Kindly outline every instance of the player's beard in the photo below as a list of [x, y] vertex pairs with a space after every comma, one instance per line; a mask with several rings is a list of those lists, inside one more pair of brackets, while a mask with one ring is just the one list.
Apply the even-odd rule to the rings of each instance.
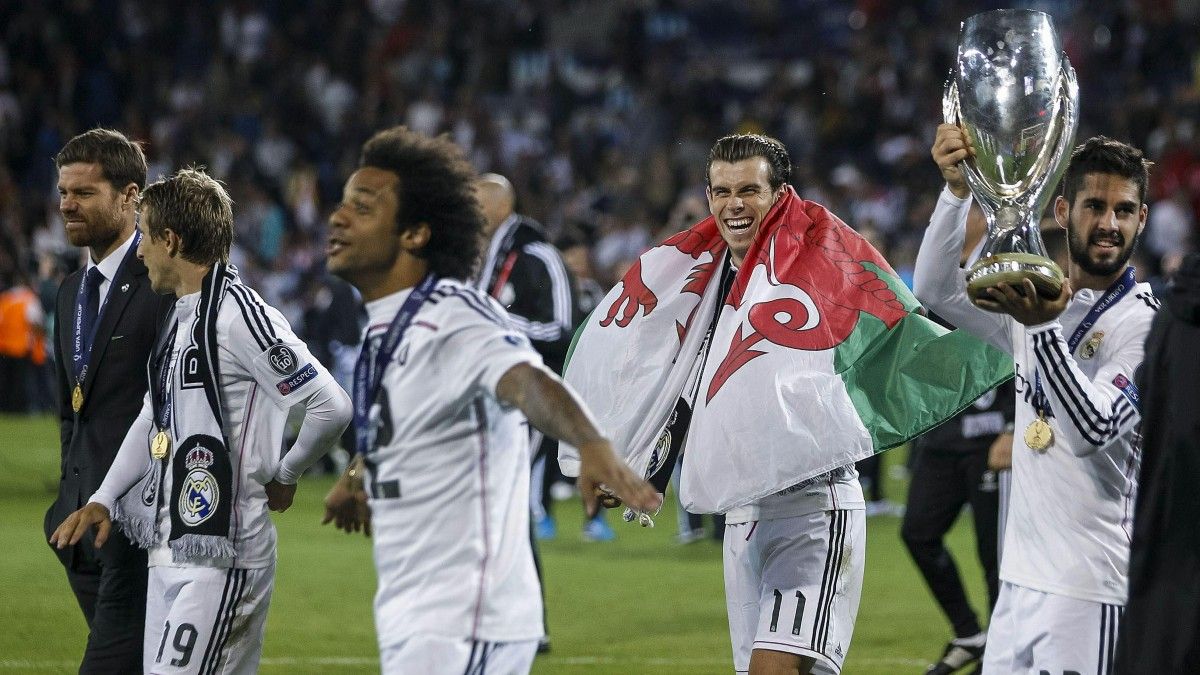
[[[1094, 230], [1087, 241], [1081, 240], [1072, 221], [1068, 221], [1068, 252], [1072, 261], [1087, 273], [1097, 277], [1108, 277], [1124, 269], [1140, 241], [1141, 232], [1136, 232], [1131, 240], [1127, 242], [1120, 230], [1109, 235], [1102, 235]], [[1120, 248], [1120, 253], [1110, 261], [1095, 260], [1088, 255], [1089, 246], [1092, 241], [1106, 238], [1114, 239]]]
[[97, 250], [107, 249], [120, 235], [124, 225], [119, 210], [100, 210], [84, 213], [85, 227], [81, 230], [67, 230], [67, 237], [72, 246], [81, 247], [90, 247]]

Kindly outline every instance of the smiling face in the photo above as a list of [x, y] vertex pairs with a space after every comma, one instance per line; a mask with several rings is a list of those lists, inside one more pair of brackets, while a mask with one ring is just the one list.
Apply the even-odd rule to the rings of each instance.
[[1056, 219], [1067, 228], [1070, 260], [1082, 273], [1083, 280], [1104, 288], [1124, 272], [1145, 224], [1148, 212], [1147, 205], [1140, 203], [1138, 187], [1134, 181], [1114, 174], [1089, 173], [1084, 176], [1080, 189], [1076, 192], [1073, 204], [1069, 204], [1060, 196], [1055, 205]]
[[106, 179], [99, 163], [76, 162], [62, 166], [59, 170], [58, 188], [60, 199], [60, 211], [64, 219], [67, 238], [73, 246], [90, 247], [97, 262], [114, 249], [128, 236], [132, 234], [134, 209], [138, 188], [134, 183], [119, 189]]
[[392, 274], [399, 263], [402, 234], [397, 223], [399, 178], [395, 173], [374, 167], [364, 167], [353, 173], [345, 185], [342, 200], [330, 218], [330, 227], [326, 250], [328, 270], [359, 288], [365, 298], [374, 295], [374, 289]]
[[709, 168], [709, 184], [707, 195], [710, 211], [715, 218], [722, 237], [729, 247], [733, 264], [740, 266], [746, 253], [757, 234], [765, 215], [782, 195], [782, 187], [773, 191], [769, 184], [770, 167], [766, 159], [758, 156], [735, 162], [714, 161]]

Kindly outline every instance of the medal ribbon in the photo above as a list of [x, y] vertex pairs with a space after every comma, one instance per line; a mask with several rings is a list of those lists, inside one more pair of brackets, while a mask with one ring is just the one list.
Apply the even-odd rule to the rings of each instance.
[[[90, 360], [95, 334], [103, 318], [108, 306], [108, 302], [98, 302], [100, 308], [95, 319], [86, 336], [83, 335], [83, 313], [90, 299], [90, 290], [86, 278], [81, 280], [75, 303], [74, 325], [73, 360], [75, 381], [78, 386], [82, 386]], [[126, 264], [135, 254], [140, 238], [140, 231], [135, 230], [132, 244], [127, 251], [115, 273], [109, 281], [110, 285], [109, 289], [111, 293], [112, 286], [120, 276]]]
[[365, 455], [368, 449], [369, 437], [369, 418], [370, 408], [377, 398], [385, 369], [416, 314], [436, 285], [437, 277], [431, 273], [417, 286], [410, 293], [395, 316], [382, 340], [372, 363], [369, 341], [365, 341], [355, 367], [353, 393], [357, 454]]
[[[1103, 313], [1112, 307], [1136, 285], [1134, 267], [1127, 267], [1126, 272], [1108, 288], [1103, 296], [1096, 301], [1067, 341], [1069, 353], [1073, 353], [1086, 333], [1094, 326]], [[1031, 403], [1040, 416], [1044, 417], [1049, 408], [1044, 406], [1045, 397], [1040, 380], [1040, 373], [1035, 371], [1035, 394]]]
[[151, 401], [156, 425], [159, 431], [166, 431], [170, 426], [172, 414], [171, 382], [170, 377], [172, 370], [174, 344], [178, 327], [178, 323], [174, 321], [170, 332], [163, 342], [155, 361], [158, 373], [158, 381], [151, 393]]

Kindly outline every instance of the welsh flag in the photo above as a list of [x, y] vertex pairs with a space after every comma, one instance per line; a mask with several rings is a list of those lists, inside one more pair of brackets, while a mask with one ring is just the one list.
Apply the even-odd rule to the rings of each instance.
[[[681, 395], [692, 405], [692, 413], [683, 448], [681, 502], [692, 512], [724, 512], [907, 441], [951, 417], [1013, 374], [1011, 357], [960, 331], [948, 331], [917, 313], [919, 304], [877, 250], [821, 205], [800, 199], [791, 186], [766, 216], [726, 296], [720, 298], [720, 273], [727, 250], [712, 216], [644, 253], [580, 328], [564, 377], [582, 396], [604, 431], [634, 470], [650, 476], [662, 460], [664, 431]], [[579, 472], [575, 448], [562, 445], [559, 460], [568, 476]], [[715, 313], [719, 312], [707, 357], [699, 352]]]

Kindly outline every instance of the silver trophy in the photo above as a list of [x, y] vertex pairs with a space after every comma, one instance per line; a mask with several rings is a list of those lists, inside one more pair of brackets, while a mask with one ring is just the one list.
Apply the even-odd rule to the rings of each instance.
[[1061, 268], [1047, 256], [1039, 231], [1040, 218], [1067, 166], [1078, 123], [1078, 88], [1074, 72], [1047, 13], [1024, 10], [996, 10], [973, 15], [962, 24], [956, 65], [946, 85], [943, 106], [945, 121], [963, 127], [975, 154], [958, 165], [987, 220], [987, 237], [978, 261], [967, 271], [968, 293], [974, 301], [988, 288], [1005, 281], [1019, 291], [1024, 279], [1030, 279], [1041, 296], [1058, 297], [1064, 277]]

